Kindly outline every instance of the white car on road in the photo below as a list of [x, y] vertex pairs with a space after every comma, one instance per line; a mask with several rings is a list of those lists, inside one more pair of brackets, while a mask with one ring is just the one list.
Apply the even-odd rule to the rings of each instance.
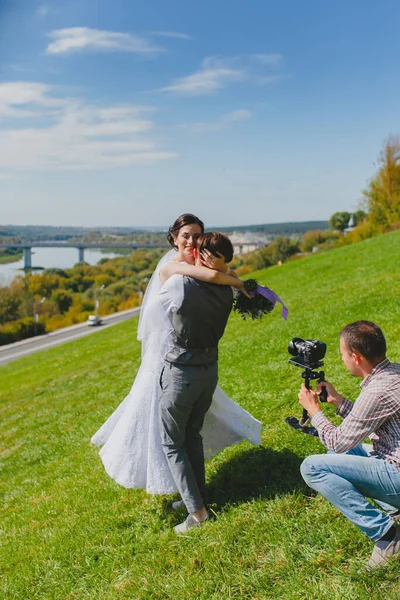
[[87, 324], [90, 326], [96, 326], [101, 325], [102, 322], [100, 317], [97, 315], [91, 315], [88, 317]]

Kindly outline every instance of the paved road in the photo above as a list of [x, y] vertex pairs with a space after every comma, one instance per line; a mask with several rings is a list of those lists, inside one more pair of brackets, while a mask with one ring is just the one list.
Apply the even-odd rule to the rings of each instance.
[[140, 308], [135, 308], [102, 317], [102, 326], [90, 327], [85, 323], [69, 327], [52, 332], [48, 334], [39, 336], [4, 346], [0, 346], [0, 366], [4, 365], [8, 363], [33, 353], [77, 339], [101, 331], [105, 328], [130, 318], [140, 313]]

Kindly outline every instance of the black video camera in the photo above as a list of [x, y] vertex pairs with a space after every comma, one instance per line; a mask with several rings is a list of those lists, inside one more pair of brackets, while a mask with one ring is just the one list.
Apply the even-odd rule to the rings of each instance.
[[[303, 368], [302, 376], [308, 389], [310, 388], [310, 381], [315, 379], [319, 383], [325, 381], [325, 376], [323, 371], [315, 372], [324, 365], [322, 360], [325, 355], [327, 347], [325, 343], [317, 340], [304, 340], [301, 338], [293, 338], [288, 345], [288, 351], [293, 357], [288, 362], [296, 366]], [[295, 429], [297, 429], [306, 434], [318, 437], [318, 433], [314, 427], [309, 427], [308, 425], [310, 418], [306, 410], [303, 408], [303, 414], [300, 420], [294, 417], [285, 418], [285, 422]], [[319, 396], [322, 402], [327, 402], [327, 392], [325, 386]]]
[[304, 340], [300, 338], [293, 338], [288, 345], [288, 351], [294, 358], [289, 360], [290, 363], [304, 368], [306, 367], [313, 370], [323, 365], [322, 360], [325, 355], [327, 347], [325, 343], [317, 340], [309, 340], [311, 339]]

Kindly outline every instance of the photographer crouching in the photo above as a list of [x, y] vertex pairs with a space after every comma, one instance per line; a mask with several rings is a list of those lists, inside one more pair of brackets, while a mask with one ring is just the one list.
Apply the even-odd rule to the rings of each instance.
[[[370, 321], [358, 321], [345, 326], [340, 335], [340, 348], [343, 362], [353, 376], [362, 378], [360, 394], [354, 403], [340, 395], [329, 382], [320, 382], [317, 387], [317, 393], [309, 389], [303, 384], [298, 396], [300, 403], [308, 412], [323, 444], [329, 449], [327, 454], [310, 456], [304, 460], [301, 466], [301, 473], [306, 483], [321, 494], [333, 504], [366, 535], [375, 542], [371, 557], [366, 566], [367, 570], [385, 564], [388, 559], [400, 552], [400, 526], [396, 526], [396, 518], [400, 520], [400, 364], [390, 362], [386, 357], [386, 341], [380, 328]], [[325, 386], [328, 395], [327, 401], [337, 406], [337, 414], [343, 418], [343, 422], [337, 428], [322, 412], [317, 398]], [[383, 510], [378, 509], [366, 498], [372, 498]], [[360, 444], [369, 437], [373, 445]]]

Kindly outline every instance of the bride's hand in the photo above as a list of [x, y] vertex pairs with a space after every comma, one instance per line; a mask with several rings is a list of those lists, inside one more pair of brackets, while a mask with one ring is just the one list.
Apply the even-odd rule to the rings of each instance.
[[251, 299], [253, 296], [250, 295], [245, 288], [243, 280], [238, 279], [238, 282], [240, 282], [239, 286], [236, 288], [248, 298]]
[[207, 250], [203, 250], [200, 255], [200, 257], [205, 267], [225, 273], [229, 271], [228, 265], [225, 262], [224, 258], [220, 253], [216, 256], [211, 253], [211, 252]]

